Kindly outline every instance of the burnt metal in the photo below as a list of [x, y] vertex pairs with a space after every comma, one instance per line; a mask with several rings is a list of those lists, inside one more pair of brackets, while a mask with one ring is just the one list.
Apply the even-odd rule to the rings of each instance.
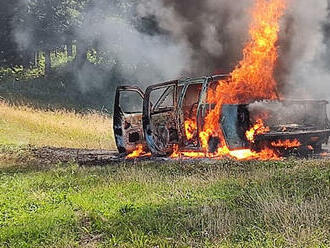
[[247, 149], [251, 147], [247, 139], [245, 134], [249, 127], [250, 122], [249, 121], [249, 113], [246, 105], [223, 105], [222, 108], [221, 128], [227, 145], [229, 149], [233, 150], [238, 149]]
[[219, 137], [210, 137], [208, 144], [209, 147], [208, 150], [209, 153], [214, 153], [216, 152], [218, 147], [220, 143], [220, 141]]
[[[216, 75], [207, 77], [189, 78], [165, 82], [148, 87], [144, 93], [137, 87], [119, 87], [116, 92], [114, 114], [114, 130], [117, 147], [120, 153], [128, 153], [134, 150], [138, 144], [143, 144], [145, 151], [150, 151], [155, 156], [165, 156], [172, 152], [173, 144], [178, 144], [182, 149], [202, 150], [199, 138], [199, 134], [205, 123], [205, 118], [209, 112], [215, 108], [215, 104], [207, 103], [207, 93], [210, 88], [214, 89], [218, 81], [224, 79], [229, 75]], [[327, 101], [301, 100], [287, 100], [285, 101], [263, 101], [256, 109], [252, 107], [254, 103], [228, 104], [223, 105], [219, 124], [223, 133], [226, 144], [231, 149], [245, 149], [250, 148], [256, 150], [262, 146], [271, 144], [273, 141], [298, 139], [304, 148], [312, 146], [314, 150], [320, 151], [323, 144], [327, 143], [330, 135], [330, 125], [326, 111]], [[270, 132], [256, 137], [252, 145], [246, 138], [246, 131], [250, 129], [255, 122], [254, 118], [255, 109], [265, 113], [265, 109], [271, 114], [270, 123], [264, 123], [270, 127]], [[140, 113], [124, 113], [120, 105], [120, 94], [126, 91], [136, 92], [143, 100]], [[192, 140], [187, 140], [185, 136], [184, 123], [187, 118], [195, 120], [197, 124], [197, 129]], [[215, 152], [221, 140], [217, 137], [211, 137], [209, 141], [209, 152]], [[285, 112], [294, 106], [299, 110], [292, 114]], [[190, 87], [195, 87], [200, 91], [192, 96]], [[152, 94], [161, 91], [159, 96], [153, 99]], [[293, 116], [302, 111], [302, 115]], [[280, 106], [278, 112], [276, 104]], [[286, 113], [287, 117], [282, 120]]]
[[140, 143], [145, 145], [145, 141], [143, 136], [142, 119], [142, 105], [141, 108], [141, 113], [125, 113], [122, 108], [120, 101], [120, 97], [123, 92], [131, 92], [136, 93], [139, 97], [144, 98], [144, 94], [142, 90], [138, 87], [126, 86], [122, 86], [117, 88], [115, 98], [114, 108], [113, 125], [115, 139], [117, 147], [119, 153], [129, 153], [136, 149], [136, 145]]
[[[173, 139], [178, 136], [177, 115], [177, 98], [178, 80], [175, 81], [172, 81], [154, 85], [147, 88], [145, 94], [143, 105], [143, 125], [144, 135], [149, 148], [151, 152], [155, 155], [160, 156], [164, 156], [171, 152], [173, 142], [178, 142], [179, 139]], [[164, 93], [160, 96], [155, 105], [152, 105], [150, 101], [151, 93], [160, 89], [165, 89]], [[168, 94], [173, 94], [173, 106], [161, 106], [163, 102], [170, 95]], [[171, 93], [171, 88], [173, 88], [173, 92]]]
[[129, 142], [133, 143], [134, 141], [134, 143], [139, 141], [141, 139], [139, 133], [137, 132], [131, 132], [133, 133], [129, 133]]
[[288, 140], [298, 140], [301, 144], [302, 147], [312, 146], [314, 152], [320, 152], [323, 144], [327, 144], [328, 141], [330, 136], [330, 129], [325, 129], [327, 130], [304, 131], [286, 132], [271, 132], [266, 134], [260, 135], [256, 137], [255, 142], [256, 146], [262, 142], [263, 142], [267, 141], [268, 144], [281, 140], [281, 141]]
[[322, 148], [322, 144], [326, 144], [328, 142], [330, 135], [330, 124], [327, 115], [327, 101], [307, 100], [285, 100], [285, 101], [265, 103], [261, 108], [270, 111], [271, 115], [266, 122], [270, 128], [270, 131], [262, 135], [258, 135], [255, 139], [256, 146], [261, 143], [270, 143], [278, 141], [291, 140], [297, 140], [301, 143], [301, 147], [306, 147], [311, 146], [314, 152], [320, 152]]

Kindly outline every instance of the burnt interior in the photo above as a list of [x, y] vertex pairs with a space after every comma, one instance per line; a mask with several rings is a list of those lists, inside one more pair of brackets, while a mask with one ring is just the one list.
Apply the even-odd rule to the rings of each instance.
[[[198, 83], [192, 83], [188, 85], [183, 93], [183, 97], [181, 107], [183, 115], [183, 124], [187, 121], [191, 121], [197, 125], [197, 113], [199, 105], [199, 102], [203, 84], [200, 82], [196, 82]], [[198, 143], [198, 131], [197, 126], [196, 128], [193, 132], [192, 138], [188, 140], [186, 135], [183, 136], [183, 142], [185, 146], [193, 145], [197, 145]]]
[[135, 143], [139, 141], [141, 139], [140, 136], [139, 132], [132, 132], [130, 133], [129, 134], [129, 142], [131, 143]]

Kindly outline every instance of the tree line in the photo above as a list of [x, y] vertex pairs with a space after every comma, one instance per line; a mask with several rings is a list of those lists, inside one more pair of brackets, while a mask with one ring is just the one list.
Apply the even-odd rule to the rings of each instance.
[[[131, 8], [137, 1], [133, 0], [129, 1], [125, 1], [126, 7], [121, 0], [13, 0], [9, 1], [4, 1], [0, 9], [0, 67], [13, 67], [20, 65], [25, 67], [29, 66], [38, 65], [38, 61], [40, 57], [40, 52], [43, 55], [45, 64], [45, 71], [51, 71], [51, 53], [61, 52], [65, 51], [69, 57], [73, 55], [73, 48], [75, 48], [75, 63], [82, 64], [87, 60], [87, 54], [91, 49], [98, 51], [97, 39], [93, 40], [81, 40], [78, 34], [86, 22], [96, 22], [100, 19], [106, 17], [110, 12], [109, 10], [115, 6], [122, 8]], [[93, 33], [93, 30], [88, 31]], [[91, 16], [91, 9], [93, 11]]]

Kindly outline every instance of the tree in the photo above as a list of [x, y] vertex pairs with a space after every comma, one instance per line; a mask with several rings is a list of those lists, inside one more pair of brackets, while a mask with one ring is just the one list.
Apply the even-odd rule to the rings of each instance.
[[[13, 2], [7, 1], [1, 11], [9, 13], [5, 17], [2, 23], [7, 22], [14, 24], [15, 25], [1, 25], [8, 28], [12, 35], [10, 37], [16, 37], [16, 42], [4, 42], [7, 44], [13, 44], [12, 50], [3, 45], [5, 51], [14, 51], [24, 57], [28, 54], [38, 54], [39, 51], [43, 51], [45, 55], [45, 65], [46, 73], [51, 72], [51, 52], [55, 51], [65, 45], [68, 45], [68, 54], [72, 56], [72, 46], [74, 38], [74, 31], [81, 22], [80, 17], [80, 10], [86, 0], [31, 0], [27, 1], [19, 0], [14, 0]], [[2, 32], [0, 33], [5, 34], [6, 32]]]
[[21, 48], [17, 42], [17, 38], [16, 27], [25, 21], [20, 17], [19, 13], [26, 11], [26, 5], [20, 0], [14, 0], [12, 1], [5, 1], [1, 4], [0, 13], [0, 65], [3, 66], [28, 65], [31, 61], [31, 53]]

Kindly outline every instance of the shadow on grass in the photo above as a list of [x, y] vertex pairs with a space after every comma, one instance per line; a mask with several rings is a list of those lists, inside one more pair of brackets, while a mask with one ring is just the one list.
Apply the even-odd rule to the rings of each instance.
[[128, 170], [133, 169], [141, 170], [148, 174], [148, 170], [164, 177], [171, 176], [192, 176], [197, 175], [202, 177], [205, 176], [221, 174], [227, 176], [239, 176], [244, 175], [248, 176], [261, 171], [269, 172], [287, 170], [299, 166], [304, 167], [315, 164], [322, 166], [327, 166], [327, 161], [321, 160], [299, 160], [293, 159], [282, 161], [270, 161], [266, 162], [258, 161], [249, 161], [221, 160], [215, 161], [209, 160], [179, 161], [170, 160], [161, 162], [152, 160], [148, 161], [137, 161], [115, 162], [102, 165], [92, 166], [94, 165], [80, 166], [74, 162], [52, 162], [40, 160], [33, 156], [29, 147], [23, 148], [7, 148], [1, 147], [0, 152], [0, 156], [2, 156], [0, 167], [0, 173], [12, 174], [21, 173], [29, 173], [48, 170], [55, 170], [59, 168], [66, 168], [74, 166], [81, 169], [92, 170], [101, 176], [106, 173], [115, 174], [120, 170]]

